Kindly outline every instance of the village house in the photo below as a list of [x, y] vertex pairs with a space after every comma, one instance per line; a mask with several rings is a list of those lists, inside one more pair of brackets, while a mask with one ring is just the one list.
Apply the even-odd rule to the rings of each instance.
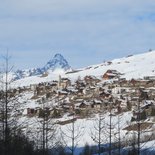
[[119, 81], [118, 81], [120, 85], [120, 87], [128, 87], [129, 85], [129, 80], [123, 79], [119, 79]]
[[39, 117], [40, 117], [43, 112], [43, 111], [40, 107], [36, 107], [35, 110], [35, 115]]
[[94, 76], [86, 76], [85, 75], [84, 80], [87, 85], [95, 85], [101, 81], [102, 80], [100, 80]]
[[75, 82], [75, 85], [76, 89], [84, 89], [86, 86], [86, 84], [83, 80], [79, 79]]
[[9, 90], [8, 90], [7, 94], [8, 92], [7, 96], [8, 94], [8, 98], [12, 98], [16, 96], [17, 95], [19, 95], [19, 91], [16, 89], [11, 89]]
[[29, 117], [37, 116], [40, 117], [42, 116], [43, 112], [42, 108], [38, 107], [34, 107], [36, 108], [28, 108], [26, 109], [27, 111], [23, 113], [25, 115]]
[[85, 110], [86, 109], [90, 109], [91, 107], [91, 102], [83, 101], [75, 104], [75, 109]]
[[152, 81], [140, 79], [139, 80], [135, 79], [131, 79], [129, 82], [129, 86], [132, 87], [145, 87], [145, 88], [149, 87], [154, 86], [154, 83]]
[[104, 74], [102, 78], [105, 80], [116, 79], [120, 78], [120, 77], [122, 74], [116, 70], [107, 70]]
[[95, 86], [87, 86], [89, 87], [85, 87], [83, 90], [84, 97], [85, 96], [87, 96], [91, 97], [91, 96], [96, 94], [97, 92], [97, 90]]
[[72, 94], [73, 95], [77, 93], [79, 91], [74, 87], [76, 86], [68, 86], [66, 90], [70, 93], [68, 94]]
[[65, 112], [73, 112], [74, 108], [74, 103], [66, 102], [62, 104], [61, 103], [61, 107], [64, 111]]
[[155, 80], [155, 76], [145, 76], [144, 79], [147, 80]]
[[[155, 101], [153, 100], [145, 100], [144, 99], [143, 104], [140, 108], [143, 110], [145, 110], [147, 116], [155, 115]], [[153, 113], [154, 111], [154, 115]]]
[[81, 88], [77, 89], [79, 91], [77, 91], [75, 96], [82, 97], [84, 96], [83, 89], [85, 88]]
[[102, 108], [103, 104], [102, 105], [103, 102], [99, 99], [94, 99], [92, 104], [91, 107], [96, 110], [100, 110]]
[[36, 89], [36, 84], [30, 84], [30, 90], [33, 91]]
[[57, 91], [58, 97], [63, 98], [68, 95], [68, 92], [65, 90], [59, 90]]
[[[130, 109], [128, 109], [128, 104], [131, 103], [127, 100], [125, 100], [119, 99], [117, 105], [116, 104], [117, 110], [118, 113], [125, 112]], [[131, 106], [131, 108], [132, 108], [132, 107]]]
[[111, 93], [109, 93], [109, 92], [104, 90], [104, 91], [99, 94], [100, 98], [105, 99], [109, 99], [110, 95], [111, 97]]
[[109, 61], [108, 60], [107, 65], [111, 65], [112, 63], [113, 62]]
[[58, 87], [58, 89], [64, 89], [68, 87], [69, 86], [71, 86], [71, 81], [67, 78], [61, 78], [61, 76], [59, 76]]
[[17, 88], [16, 88], [8, 90], [8, 94], [12, 96], [14, 96], [18, 95], [25, 90], [22, 89], [22, 91], [20, 87]]
[[36, 116], [40, 117], [41, 118], [45, 117], [48, 118], [50, 114], [50, 110], [49, 109], [51, 108], [47, 107], [44, 107], [46, 108], [41, 109], [43, 108], [36, 108], [35, 110]]
[[43, 85], [40, 85], [36, 86], [36, 87], [34, 91], [34, 96], [44, 95], [46, 93], [45, 86]]
[[49, 87], [49, 91], [52, 92], [56, 92], [58, 89], [58, 81], [53, 81], [47, 86]]
[[62, 109], [55, 107], [51, 109], [50, 110], [50, 115], [49, 113], [50, 118], [60, 118], [61, 117], [63, 113]]
[[31, 117], [35, 115], [36, 113], [34, 112], [36, 112], [34, 108], [27, 108], [27, 113], [26, 113], [28, 117]]
[[142, 109], [138, 110], [134, 110], [133, 113], [132, 121], [141, 120], [145, 120], [147, 117], [145, 109]]
[[153, 87], [149, 87], [151, 88], [147, 88], [148, 92], [149, 99], [153, 100], [154, 98], [155, 100], [155, 88]]

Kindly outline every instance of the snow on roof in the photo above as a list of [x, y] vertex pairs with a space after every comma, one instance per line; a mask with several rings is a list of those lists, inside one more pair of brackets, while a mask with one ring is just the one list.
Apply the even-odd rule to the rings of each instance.
[[155, 104], [155, 101], [153, 100], [145, 100], [143, 103], [144, 105]]
[[21, 114], [26, 115], [27, 113], [27, 109], [24, 109], [23, 113]]
[[117, 76], [117, 74], [111, 73], [106, 73], [106, 75], [111, 76], [115, 76], [113, 77]]
[[79, 91], [75, 88], [76, 87], [71, 86], [67, 87], [67, 90], [74, 92], [75, 92]]
[[77, 99], [74, 101], [79, 102], [83, 102], [83, 99]]
[[102, 103], [102, 101], [97, 99], [94, 99], [94, 102], [97, 103]]
[[56, 92], [64, 94], [68, 94], [68, 92], [63, 90], [59, 90]]

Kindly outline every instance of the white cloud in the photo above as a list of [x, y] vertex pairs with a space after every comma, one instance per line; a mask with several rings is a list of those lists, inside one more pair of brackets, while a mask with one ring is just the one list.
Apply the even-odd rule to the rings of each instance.
[[[56, 51], [64, 53], [71, 61], [71, 65], [76, 66], [85, 65], [99, 62], [103, 60], [125, 55], [130, 52], [142, 52], [150, 48], [155, 48], [154, 39], [155, 41], [155, 31], [154, 27], [155, 11], [154, 12], [155, 3], [151, 0], [110, 0], [106, 1], [100, 0], [79, 0], [77, 1], [69, 0], [6, 0], [0, 0], [1, 3], [0, 8], [0, 48], [8, 47], [12, 51], [21, 51], [25, 58], [23, 58], [25, 62], [29, 62], [26, 58], [29, 54], [34, 59], [36, 55], [30, 53], [38, 51], [40, 57], [45, 55], [45, 51], [49, 54], [51, 50], [51, 55]], [[38, 63], [38, 59], [28, 64], [33, 67], [34, 63]], [[78, 64], [79, 59], [84, 61]], [[20, 62], [16, 64], [19, 66]]]

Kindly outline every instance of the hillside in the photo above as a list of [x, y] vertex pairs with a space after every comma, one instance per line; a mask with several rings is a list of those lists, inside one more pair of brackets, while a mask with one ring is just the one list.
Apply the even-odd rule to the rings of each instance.
[[128, 79], [136, 78], [135, 79], [139, 78], [143, 78], [144, 76], [148, 76], [155, 75], [155, 51], [150, 51], [152, 52], [147, 52], [142, 54], [132, 55], [127, 56], [122, 58], [116, 59], [109, 61], [96, 65], [89, 66], [85, 68], [80, 69], [81, 71], [73, 75], [71, 74], [67, 75], [70, 77], [83, 76], [81, 77], [88, 75], [94, 75], [99, 77], [103, 75], [108, 69], [111, 69], [116, 70], [125, 75], [121, 76]]
[[[92, 148], [95, 147], [93, 155], [97, 154], [97, 148], [99, 139], [102, 146], [102, 152], [106, 153], [111, 146], [110, 150], [116, 152], [120, 149], [123, 151], [132, 150], [134, 146], [137, 148], [138, 139], [137, 141], [139, 130], [140, 132], [140, 141], [139, 143], [142, 148], [141, 151], [151, 150], [154, 151], [153, 147], [155, 142], [155, 136], [153, 132], [155, 125], [155, 78], [153, 80], [155, 67], [154, 68], [155, 51], [151, 51], [143, 54], [135, 55], [113, 60], [99, 64], [90, 66], [76, 70], [72, 70], [65, 72], [58, 71], [54, 72], [49, 69], [46, 74], [31, 76], [20, 79], [13, 82], [12, 87], [8, 93], [8, 99], [13, 102], [8, 102], [10, 107], [19, 107], [13, 109], [9, 115], [10, 119], [15, 118], [19, 127], [28, 136], [30, 140], [34, 140], [38, 148], [42, 148], [44, 140], [41, 137], [47, 138], [47, 143], [49, 148], [53, 148], [53, 145], [63, 145], [67, 151], [73, 147], [73, 130], [76, 138], [74, 142], [78, 147], [74, 149], [75, 154], [78, 155], [85, 145], [86, 144], [90, 145]], [[1, 94], [6, 93], [1, 90]], [[138, 126], [139, 123], [140, 129]]]
[[84, 77], [87, 75], [93, 75], [98, 77], [101, 78], [106, 71], [110, 69], [119, 71], [119, 72], [123, 74], [121, 77], [123, 78], [130, 79], [135, 78], [133, 79], [143, 78], [146, 76], [154, 76], [155, 74], [155, 51], [150, 51], [152, 52], [148, 52], [141, 54], [133, 55], [129, 55], [129, 56], [105, 62], [100, 64], [94, 65], [79, 69], [75, 70], [74, 70], [71, 72], [66, 73], [62, 72], [53, 72], [49, 71], [48, 74], [49, 75], [45, 77], [39, 76], [34, 76], [23, 78], [14, 82], [14, 85], [22, 86], [26, 86], [32, 84], [54, 80], [58, 80], [58, 77], [60, 73], [63, 77], [67, 77], [74, 81], [79, 77], [83, 78]]

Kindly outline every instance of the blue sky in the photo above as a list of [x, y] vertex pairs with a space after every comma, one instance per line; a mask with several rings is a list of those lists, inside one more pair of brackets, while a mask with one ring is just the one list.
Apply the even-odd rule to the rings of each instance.
[[4, 55], [8, 47], [9, 53], [12, 57], [11, 61], [15, 67], [19, 69], [43, 66], [51, 58], [57, 53], [61, 53], [68, 61], [73, 68], [82, 67], [103, 62], [102, 61], [125, 56], [131, 54], [142, 53], [151, 49], [155, 49], [155, 0], [75, 0], [0, 0], [0, 55]]

